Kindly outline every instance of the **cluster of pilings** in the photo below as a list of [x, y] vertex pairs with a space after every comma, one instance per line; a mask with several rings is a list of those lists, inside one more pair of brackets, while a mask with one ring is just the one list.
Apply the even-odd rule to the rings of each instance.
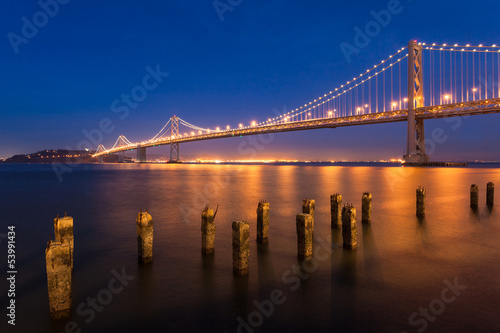
[[52, 318], [57, 319], [68, 317], [70, 313], [72, 302], [72, 282], [73, 260], [74, 243], [73, 228], [73, 218], [66, 215], [61, 218], [58, 215], [54, 220], [54, 228], [55, 240], [49, 240], [47, 246], [45, 253], [46, 259], [46, 265], [47, 281], [50, 311]]
[[[419, 186], [416, 191], [416, 216], [420, 218], [425, 217], [425, 204], [426, 190], [422, 187]], [[479, 206], [479, 186], [476, 184], [471, 184], [470, 189], [470, 206], [473, 210], [477, 210]], [[486, 188], [486, 203], [489, 208], [493, 207], [494, 203], [494, 182], [488, 182]]]
[[[477, 209], [479, 206], [479, 186], [476, 184], [472, 184], [470, 188], [470, 207], [473, 209]], [[486, 203], [488, 207], [492, 207], [494, 203], [494, 184], [493, 182], [489, 182], [487, 183], [486, 192]]]
[[[52, 318], [59, 319], [69, 316], [72, 302], [72, 280], [74, 241], [73, 230], [73, 218], [66, 215], [62, 218], [58, 217], [54, 219], [54, 228], [55, 240], [49, 240], [46, 250], [46, 266], [50, 311]], [[331, 212], [331, 229], [342, 229], [343, 248], [347, 250], [355, 250], [357, 246], [356, 208], [350, 202], [342, 206], [342, 194], [335, 193], [330, 196]], [[302, 203], [302, 213], [296, 215], [297, 248], [298, 258], [302, 260], [312, 257], [313, 249], [314, 221], [315, 211], [315, 199], [304, 199]], [[232, 221], [232, 242], [233, 272], [237, 275], [244, 275], [248, 274], [250, 243], [249, 238], [250, 232], [249, 223], [245, 221]], [[138, 260], [145, 265], [153, 261], [153, 219], [149, 212], [140, 210], [136, 219], [138, 252]], [[215, 236], [216, 230], [215, 219], [218, 207], [215, 212], [207, 204], [201, 215], [201, 250], [204, 255], [212, 255], [215, 250]], [[257, 209], [257, 243], [267, 243], [269, 236], [269, 217], [270, 203], [264, 200], [260, 200]], [[362, 196], [362, 223], [367, 224], [371, 223], [372, 193], [366, 192]], [[420, 218], [425, 217], [425, 200], [426, 192], [423, 187], [418, 187], [416, 191], [416, 215]], [[478, 209], [479, 193], [479, 186], [473, 183], [470, 188], [470, 206], [474, 209]], [[486, 193], [486, 202], [489, 207], [493, 207], [494, 199], [494, 183], [488, 182]]]

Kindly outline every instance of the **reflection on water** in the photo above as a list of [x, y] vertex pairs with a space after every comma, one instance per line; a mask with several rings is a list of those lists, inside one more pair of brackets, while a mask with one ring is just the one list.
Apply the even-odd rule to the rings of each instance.
[[[497, 310], [500, 306], [500, 265], [499, 219], [496, 208], [486, 208], [486, 182], [500, 183], [500, 174], [497, 169], [477, 168], [421, 168], [317, 166], [221, 165], [81, 165], [59, 183], [49, 165], [0, 166], [0, 200], [7, 209], [3, 209], [2, 230], [13, 224], [17, 225], [18, 259], [17, 330], [27, 332], [64, 332], [64, 323], [50, 322], [43, 250], [53, 227], [52, 218], [67, 211], [74, 219], [75, 241], [72, 320], [84, 332], [137, 332], [142, 331], [159, 332], [235, 332], [242, 321], [255, 332], [296, 331], [340, 332], [401, 331], [415, 332], [422, 326], [409, 324], [409, 316], [439, 297], [445, 279], [452, 281], [455, 277], [468, 288], [429, 324], [428, 331], [500, 331]], [[318, 260], [305, 266], [297, 260], [295, 219], [304, 198], [316, 199], [315, 234], [315, 250], [326, 244], [333, 250], [327, 260]], [[353, 203], [358, 211], [358, 250], [343, 251], [341, 231], [330, 228], [330, 195], [337, 192], [343, 194], [343, 201]], [[238, 219], [248, 220], [251, 226], [249, 276], [235, 278], [232, 273], [231, 222]], [[133, 275], [134, 279], [90, 320], [76, 311], [78, 306], [97, 296], [113, 277], [112, 269]], [[154, 258], [151, 266], [138, 265], [135, 219], [140, 208], [149, 210], [154, 220]], [[206, 203], [214, 207], [220, 205], [215, 221], [217, 228], [215, 255], [201, 255], [201, 213]], [[270, 235], [268, 244], [256, 243], [256, 209], [260, 198], [270, 202]], [[361, 196], [366, 190], [373, 194], [372, 224], [360, 224]], [[426, 188], [426, 218], [418, 219], [415, 215], [415, 190], [419, 185]], [[469, 208], [469, 189], [472, 182], [480, 185], [480, 204], [476, 212]], [[275, 291], [282, 293], [282, 303], [265, 308]]]

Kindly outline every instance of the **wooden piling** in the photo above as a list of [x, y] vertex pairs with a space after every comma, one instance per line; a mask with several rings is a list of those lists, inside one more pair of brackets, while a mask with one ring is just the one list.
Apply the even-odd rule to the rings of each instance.
[[243, 221], [233, 221], [232, 226], [232, 236], [233, 258], [233, 270], [234, 274], [239, 275], [244, 275], [248, 274], [249, 250], [249, 226], [248, 222]]
[[416, 191], [416, 216], [419, 217], [425, 217], [425, 198], [426, 192], [424, 188], [419, 186], [417, 190]]
[[73, 222], [73, 218], [69, 216], [65, 213], [65, 216], [61, 218], [58, 215], [54, 220], [54, 227], [55, 241], [62, 243], [68, 243], [70, 248], [70, 255], [71, 267], [73, 270], [73, 261], [74, 243]]
[[312, 238], [313, 230], [313, 219], [312, 215], [308, 214], [297, 214], [296, 217], [297, 244], [298, 252], [298, 258], [301, 260], [312, 256], [313, 246]]
[[474, 209], [476, 209], [478, 208], [479, 198], [479, 189], [477, 184], [472, 184], [470, 187], [470, 207]]
[[139, 261], [145, 264], [152, 262], [153, 258], [153, 220], [151, 215], [147, 211], [143, 212], [141, 210], [138, 215], [136, 219], [137, 233], [138, 253]]
[[487, 185], [487, 197], [486, 201], [488, 206], [490, 206], [490, 207], [494, 205], [494, 183], [492, 182], [488, 182]]
[[258, 205], [257, 212], [257, 242], [262, 243], [267, 243], [269, 234], [269, 203], [264, 200], [260, 200]]
[[312, 219], [312, 232], [314, 235], [314, 228], [315, 208], [315, 200], [313, 199], [305, 199], [303, 200], [302, 209], [302, 213], [311, 215]]
[[356, 208], [352, 205], [348, 204], [343, 207], [342, 212], [342, 226], [343, 248], [346, 249], [351, 249], [353, 250], [357, 248], [357, 235], [356, 212]]
[[362, 196], [362, 223], [371, 223], [371, 219], [372, 201], [372, 194], [368, 192], [364, 192]]
[[334, 228], [341, 228], [342, 226], [342, 195], [337, 193], [330, 195], [331, 209], [331, 227]]
[[214, 253], [215, 240], [216, 226], [214, 222], [215, 215], [213, 209], [210, 209], [207, 204], [204, 210], [201, 215], [201, 221], [202, 243], [202, 253], [206, 254], [210, 254]]
[[49, 304], [51, 317], [55, 319], [60, 319], [69, 317], [72, 303], [72, 270], [71, 247], [69, 242], [49, 241], [45, 252], [46, 258], [46, 267]]

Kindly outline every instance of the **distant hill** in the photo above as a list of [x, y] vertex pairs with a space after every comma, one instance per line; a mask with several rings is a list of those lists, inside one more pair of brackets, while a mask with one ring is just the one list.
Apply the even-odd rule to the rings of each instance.
[[[15, 155], [6, 159], [0, 163], [90, 163], [97, 162], [97, 159], [91, 156], [95, 153], [94, 151], [78, 150], [54, 150], [53, 149], [40, 151], [35, 153]], [[107, 155], [105, 158], [105, 162], [115, 162], [119, 159], [117, 155]]]

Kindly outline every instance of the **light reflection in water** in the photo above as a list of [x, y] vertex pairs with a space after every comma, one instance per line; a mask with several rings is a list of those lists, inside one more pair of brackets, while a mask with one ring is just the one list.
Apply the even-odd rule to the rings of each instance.
[[[10, 208], [4, 217], [9, 221], [18, 221], [19, 234], [25, 237], [18, 256], [25, 272], [19, 279], [19, 313], [31, 313], [32, 319], [18, 323], [23, 331], [49, 331], [52, 327], [48, 317], [43, 250], [52, 226], [51, 219], [58, 213], [68, 212], [75, 220], [75, 264], [73, 298], [75, 306], [105, 287], [112, 269], [124, 267], [138, 277], [88, 325], [75, 312], [72, 318], [86, 331], [98, 332], [110, 329], [135, 333], [147, 324], [151, 331], [236, 331], [238, 315], [245, 318], [256, 309], [253, 301], [266, 300], [274, 289], [281, 289], [288, 301], [276, 307], [274, 314], [264, 320], [261, 331], [333, 330], [358, 331], [415, 330], [408, 323], [408, 316], [438, 296], [445, 279], [451, 280], [456, 276], [469, 287], [432, 325], [432, 330], [459, 331], [466, 327], [488, 330], [499, 329], [495, 311], [500, 305], [497, 296], [500, 292], [498, 259], [500, 254], [499, 221], [495, 208], [489, 210], [485, 205], [486, 182], [491, 181], [500, 184], [498, 169], [448, 168], [343, 167], [244, 165], [122, 165], [87, 166], [77, 170], [61, 183], [47, 181], [50, 167], [20, 168], [1, 173], [4, 184], [0, 199]], [[300, 287], [295, 291], [282, 278], [283, 274], [297, 265], [295, 219], [304, 198], [316, 199], [315, 238], [329, 239], [334, 248], [330, 259], [319, 263], [317, 270], [300, 280]], [[358, 251], [349, 252], [335, 246], [341, 242], [341, 232], [330, 228], [330, 194], [341, 193], [345, 202], [352, 202], [358, 211]], [[250, 226], [250, 274], [243, 278], [232, 277], [231, 222], [237, 219], [249, 220]], [[138, 266], [135, 233], [135, 218], [140, 208], [147, 209], [153, 215], [155, 229], [154, 262], [151, 267]], [[201, 256], [200, 215], [206, 202], [213, 208], [218, 204], [215, 256]], [[269, 245], [256, 244], [256, 208], [260, 198], [269, 200], [271, 221]], [[372, 225], [361, 225], [361, 194], [369, 190], [373, 195]], [[427, 188], [426, 217], [420, 221], [415, 217], [415, 190], [419, 185]], [[473, 182], [480, 185], [480, 207], [476, 213], [469, 208], [469, 187]]]

